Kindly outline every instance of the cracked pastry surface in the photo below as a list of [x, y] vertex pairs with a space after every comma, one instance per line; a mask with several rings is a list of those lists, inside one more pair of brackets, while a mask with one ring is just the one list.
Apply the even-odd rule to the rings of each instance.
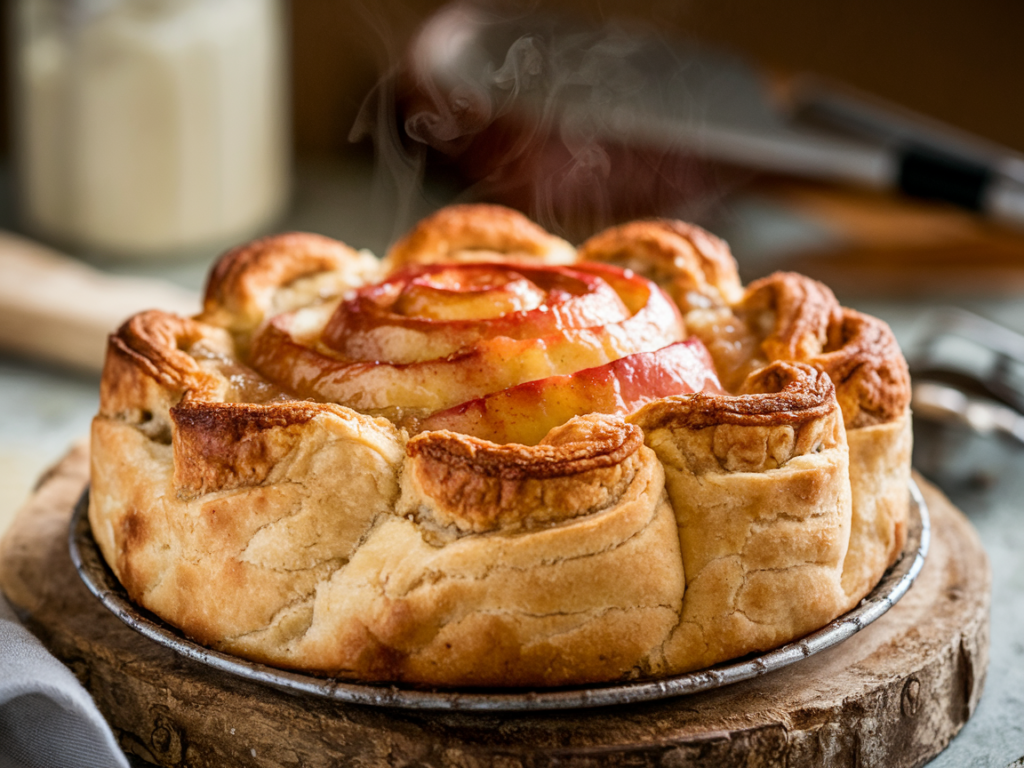
[[876, 319], [839, 306], [829, 288], [798, 275], [779, 273], [742, 287], [726, 244], [693, 225], [668, 221], [635, 222], [600, 233], [577, 250], [513, 211], [493, 206], [454, 206], [423, 221], [381, 260], [325, 237], [295, 233], [264, 238], [228, 251], [211, 272], [202, 313], [190, 319], [153, 311], [133, 317], [111, 336], [92, 436], [90, 519], [97, 544], [132, 598], [203, 644], [261, 662], [349, 679], [445, 686], [553, 686], [660, 676], [703, 667], [798, 638], [854, 606], [902, 551], [905, 534], [910, 441], [906, 366], [889, 329]]

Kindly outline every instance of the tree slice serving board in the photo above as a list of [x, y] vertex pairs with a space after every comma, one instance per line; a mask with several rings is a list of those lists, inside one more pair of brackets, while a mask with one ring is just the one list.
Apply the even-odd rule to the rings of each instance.
[[987, 663], [991, 581], [987, 559], [971, 524], [936, 490], [918, 477], [932, 516], [932, 546], [923, 570], [905, 597], [882, 618], [840, 645], [771, 674], [720, 689], [662, 701], [588, 710], [525, 714], [438, 713], [381, 709], [295, 696], [208, 669], [142, 637], [121, 622], [89, 594], [72, 565], [67, 547], [68, 520], [88, 477], [86, 449], [76, 448], [45, 477], [0, 544], [0, 586], [30, 629], [79, 676], [112, 726], [126, 751], [159, 766], [431, 766], [645, 766], [845, 766], [897, 768], [922, 765], [944, 748], [973, 712], [981, 695]]

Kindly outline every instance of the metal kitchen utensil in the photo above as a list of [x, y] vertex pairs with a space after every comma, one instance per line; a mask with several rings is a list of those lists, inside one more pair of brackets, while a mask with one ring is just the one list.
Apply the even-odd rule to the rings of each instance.
[[927, 330], [910, 349], [908, 356], [913, 386], [912, 404], [915, 428], [914, 464], [919, 470], [946, 488], [967, 484], [979, 486], [991, 485], [1015, 458], [1014, 452], [1024, 448], [1024, 336], [996, 323], [961, 309], [945, 307], [922, 318], [921, 326]]

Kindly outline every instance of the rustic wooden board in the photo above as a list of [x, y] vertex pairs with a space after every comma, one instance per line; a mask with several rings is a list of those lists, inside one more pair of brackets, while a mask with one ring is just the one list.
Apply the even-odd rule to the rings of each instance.
[[103, 608], [78, 580], [67, 551], [67, 522], [87, 475], [87, 453], [79, 447], [46, 476], [0, 545], [0, 585], [33, 632], [80, 677], [112, 724], [125, 750], [159, 766], [429, 766], [656, 765], [687, 766], [847, 766], [896, 768], [921, 765], [940, 751], [973, 713], [981, 694], [988, 657], [990, 575], [986, 556], [969, 521], [933, 488], [919, 478], [932, 515], [932, 544], [928, 561], [913, 588], [893, 610], [856, 636], [837, 647], [770, 675], [708, 693], [647, 704], [563, 713], [519, 715], [440, 714], [377, 709], [304, 698], [272, 690], [204, 668], [134, 633]]

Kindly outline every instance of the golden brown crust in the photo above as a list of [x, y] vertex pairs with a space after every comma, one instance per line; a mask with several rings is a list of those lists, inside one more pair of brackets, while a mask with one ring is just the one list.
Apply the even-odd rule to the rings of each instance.
[[[850, 535], [851, 504], [847, 443], [842, 421], [828, 378], [804, 366], [793, 366], [782, 377], [821, 383], [796, 424], [761, 418], [764, 412], [758, 408], [754, 418], [721, 409], [717, 425], [703, 420], [662, 418], [645, 430], [646, 440], [665, 468], [668, 493], [677, 519], [687, 589], [680, 619], [663, 651], [670, 669], [700, 668], [751, 651], [772, 648], [785, 638], [799, 637], [849, 609], [857, 602], [842, 589], [842, 573]], [[766, 393], [752, 396], [777, 403], [776, 396]], [[685, 408], [685, 403], [671, 403], [672, 408]]]
[[844, 308], [839, 321], [830, 325], [827, 343], [821, 354], [808, 359], [809, 363], [828, 373], [835, 383], [848, 428], [857, 428], [895, 422], [902, 418], [910, 404], [911, 388], [908, 367], [896, 340], [888, 325], [876, 318]]
[[187, 400], [171, 408], [170, 415], [173, 423], [174, 481], [180, 495], [198, 496], [207, 493], [260, 485], [304, 436], [303, 426], [326, 409], [323, 405], [303, 402], [277, 403], [270, 405], [206, 402]]
[[[194, 358], [184, 350], [206, 335], [205, 329], [198, 323], [191, 319], [165, 313], [158, 310], [151, 310], [137, 314], [126, 321], [110, 339], [111, 350], [118, 357], [143, 370], [162, 385], [179, 390], [197, 386], [203, 378], [202, 373]], [[108, 385], [117, 385], [117, 379], [113, 376], [105, 376], [104, 383]], [[101, 397], [108, 402], [113, 397], [112, 393], [104, 392]]]
[[139, 425], [150, 433], [159, 428], [170, 442], [169, 410], [184, 397], [209, 401], [240, 401], [262, 403], [286, 398], [284, 393], [238, 360], [234, 340], [225, 330], [188, 318], [184, 318], [151, 309], [132, 317], [108, 338], [108, 349], [100, 390], [100, 415], [120, 418]]
[[894, 335], [883, 321], [840, 306], [831, 291], [819, 282], [795, 273], [776, 273], [750, 285], [737, 311], [751, 324], [763, 323], [771, 325], [760, 344], [768, 360], [796, 360], [805, 362], [828, 374], [835, 384], [847, 427], [854, 428], [895, 421], [902, 416], [910, 401], [910, 385], [907, 365]]
[[820, 353], [827, 341], [829, 327], [839, 320], [840, 306], [831, 290], [819, 282], [794, 273], [778, 272], [749, 284], [736, 311], [752, 325], [760, 326], [761, 346], [768, 360], [805, 360]]
[[341, 276], [342, 280], [332, 288], [331, 295], [337, 295], [343, 287], [361, 284], [366, 274], [375, 268], [367, 259], [345, 244], [327, 237], [308, 233], [292, 232], [265, 237], [237, 247], [229, 251], [218, 260], [208, 280], [204, 300], [204, 316], [211, 322], [222, 325], [235, 332], [248, 331], [256, 327], [273, 307], [274, 292], [302, 278], [321, 273], [330, 273]]
[[532, 526], [566, 520], [609, 506], [632, 480], [636, 470], [637, 452], [643, 443], [643, 431], [616, 418], [593, 415], [573, 420], [552, 432], [536, 447], [516, 444], [498, 445], [476, 438], [445, 431], [424, 433], [410, 440], [406, 449], [411, 459], [407, 470], [419, 493], [428, 503], [425, 509], [440, 526], [454, 525], [458, 530], [479, 532]]
[[585, 261], [611, 261], [644, 274], [660, 284], [684, 311], [692, 306], [729, 305], [738, 299], [742, 291], [735, 262], [726, 243], [697, 226], [674, 220], [654, 220], [633, 222], [611, 228], [594, 236], [580, 246], [579, 257]]
[[[723, 381], [727, 388], [735, 386], [751, 370], [768, 361], [799, 361], [810, 365], [832, 377], [847, 428], [855, 428], [891, 422], [901, 418], [910, 401], [910, 381], [905, 359], [892, 332], [883, 321], [840, 306], [830, 289], [818, 282], [799, 274], [779, 272], [752, 283], [732, 311], [731, 323], [750, 339], [718, 346], [709, 338], [708, 345], [719, 367]], [[702, 336], [716, 333], [724, 321], [709, 322], [702, 317], [703, 310], [695, 310], [685, 319]], [[738, 346], [757, 349], [756, 357], [748, 352], [738, 363], [726, 358]]]
[[445, 431], [424, 433], [410, 440], [407, 451], [412, 458], [420, 457], [434, 464], [463, 469], [477, 475], [512, 480], [569, 476], [618, 463], [633, 453], [642, 443], [642, 433], [637, 428], [615, 419], [595, 415], [574, 420], [551, 432], [540, 445], [532, 446], [516, 444], [497, 445], [480, 439]]
[[744, 388], [745, 394], [732, 396], [701, 393], [667, 398], [650, 404], [636, 413], [630, 420], [646, 430], [675, 427], [698, 429], [724, 424], [740, 426], [764, 426], [797, 424], [825, 416], [836, 409], [835, 390], [829, 377], [806, 365], [776, 362], [751, 374]]
[[[885, 323], [840, 307], [825, 285], [782, 272], [742, 290], [725, 243], [692, 226], [661, 220], [623, 225], [588, 240], [582, 256], [626, 265], [663, 283], [685, 314], [683, 318], [656, 286], [604, 263], [573, 268], [609, 282], [633, 321], [610, 321], [601, 308], [602, 327], [561, 328], [561, 317], [549, 317], [537, 344], [502, 326], [494, 353], [476, 354], [458, 338], [427, 339], [436, 319], [461, 321], [493, 297], [463, 297], [403, 327], [403, 338], [385, 337], [387, 323], [346, 324], [328, 345], [322, 332], [336, 308], [383, 274], [375, 259], [326, 238], [291, 233], [230, 251], [211, 276], [204, 313], [193, 320], [154, 311], [135, 316], [111, 336], [94, 431], [90, 523], [106, 559], [133, 599], [209, 646], [269, 664], [346, 678], [436, 685], [541, 686], [578, 684], [678, 673], [777, 645], [815, 629], [857, 603], [899, 553], [905, 540], [910, 441], [906, 365]], [[698, 393], [658, 399], [626, 417], [585, 414], [554, 428], [537, 445], [501, 444], [447, 431], [426, 431], [410, 439], [400, 424], [423, 423], [415, 412], [387, 411], [403, 386], [425, 412], [469, 398], [478, 384], [486, 393], [559, 370], [574, 371], [676, 340], [684, 326], [707, 340], [729, 394]], [[403, 264], [486, 262], [465, 284], [487, 287], [494, 262], [510, 261], [539, 264], [574, 262], [576, 253], [517, 213], [489, 206], [458, 206], [428, 219], [390, 253], [387, 270]], [[545, 297], [532, 277], [533, 286], [503, 281], [508, 305], [526, 317]], [[398, 307], [422, 308], [424, 295], [462, 289], [458, 276], [424, 282]], [[368, 336], [350, 350], [351, 327]], [[399, 351], [389, 363], [368, 349]], [[453, 360], [467, 367], [434, 375]]]
[[188, 319], [153, 310], [138, 314], [127, 321], [109, 338], [107, 355], [100, 387], [100, 415], [123, 420], [136, 426], [154, 439], [167, 443], [171, 441], [170, 409], [187, 392], [192, 391], [214, 397], [220, 388], [217, 376], [203, 369], [185, 350], [204, 340], [210, 340], [214, 345], [226, 343], [226, 334]]
[[390, 273], [410, 264], [426, 264], [444, 262], [497, 260], [504, 259], [537, 261], [548, 264], [567, 264], [576, 261], [576, 253], [570, 244], [550, 234], [517, 211], [497, 205], [466, 204], [446, 207], [421, 221], [408, 235], [392, 246], [385, 259], [386, 272]]

